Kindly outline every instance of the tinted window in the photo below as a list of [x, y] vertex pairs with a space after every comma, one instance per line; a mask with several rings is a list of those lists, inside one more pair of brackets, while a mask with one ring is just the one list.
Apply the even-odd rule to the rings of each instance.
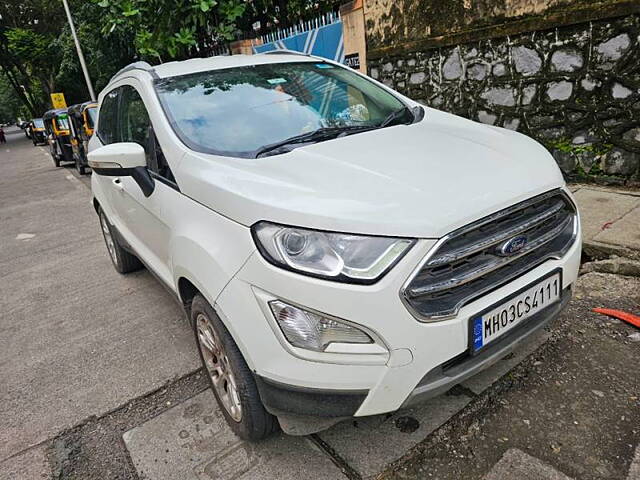
[[149, 116], [143, 101], [137, 91], [132, 86], [123, 86], [121, 94], [120, 113], [120, 137], [122, 142], [134, 142], [140, 144], [144, 148], [147, 155], [147, 163], [149, 170], [175, 183], [175, 180], [155, 135], [150, 128], [151, 124]]
[[121, 93], [122, 97], [120, 105], [120, 141], [125, 142], [134, 142], [143, 146], [148, 154], [149, 144], [149, 134], [150, 120], [146, 109], [142, 99], [136, 90], [130, 86], [123, 86]]
[[200, 151], [242, 156], [246, 156], [263, 146], [324, 127], [355, 126], [377, 126], [393, 112], [405, 107], [395, 96], [348, 69], [321, 62], [299, 62], [259, 65], [210, 71], [156, 80], [155, 86], [164, 108], [179, 135], [188, 146]]
[[117, 131], [117, 113], [118, 101], [120, 89], [119, 88], [111, 91], [104, 98], [100, 109], [99, 118], [99, 126], [97, 134], [103, 144], [111, 144], [119, 141]]

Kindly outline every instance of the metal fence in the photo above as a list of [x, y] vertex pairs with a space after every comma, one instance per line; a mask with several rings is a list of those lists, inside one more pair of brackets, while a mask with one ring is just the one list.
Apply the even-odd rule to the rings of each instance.
[[331, 13], [309, 22], [303, 22], [296, 26], [267, 34], [262, 37], [264, 45], [254, 46], [254, 53], [262, 53], [273, 50], [292, 50], [319, 56], [340, 62], [344, 62], [344, 49], [342, 27], [342, 22], [338, 14]]

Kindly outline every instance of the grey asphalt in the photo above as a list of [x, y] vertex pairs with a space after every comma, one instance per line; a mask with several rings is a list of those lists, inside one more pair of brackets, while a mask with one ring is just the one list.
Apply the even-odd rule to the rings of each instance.
[[168, 381], [186, 375], [199, 367], [191, 333], [180, 309], [163, 288], [145, 271], [126, 276], [116, 274], [107, 255], [93, 208], [87, 179], [80, 180], [69, 168], [56, 168], [44, 147], [34, 147], [22, 133], [7, 131], [7, 145], [0, 145], [0, 403], [0, 471], [36, 454], [44, 441], [94, 415], [99, 416], [160, 387]]

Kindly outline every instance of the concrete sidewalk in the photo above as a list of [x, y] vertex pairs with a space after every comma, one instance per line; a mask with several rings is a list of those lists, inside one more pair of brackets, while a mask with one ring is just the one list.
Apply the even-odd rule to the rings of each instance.
[[595, 259], [607, 258], [613, 255], [639, 261], [640, 257], [640, 190], [631, 191], [586, 185], [571, 185], [570, 189], [574, 194], [580, 209], [583, 232], [583, 249], [586, 254]]
[[21, 132], [9, 132], [0, 152], [0, 343], [0, 479], [40, 478], [30, 471], [21, 476], [11, 473], [12, 469], [22, 472], [26, 467], [45, 470], [43, 444], [63, 431], [77, 425], [93, 415], [100, 416], [199, 368], [193, 335], [179, 307], [146, 270], [124, 277], [114, 271], [104, 246], [96, 215], [91, 207], [91, 191], [65, 168], [55, 168], [46, 150], [32, 145]]

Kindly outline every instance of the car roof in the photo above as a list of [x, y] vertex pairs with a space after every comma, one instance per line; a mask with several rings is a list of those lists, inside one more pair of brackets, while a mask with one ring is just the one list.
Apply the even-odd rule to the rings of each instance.
[[75, 115], [79, 115], [85, 110], [90, 107], [96, 107], [98, 103], [91, 101], [87, 101], [80, 104], [76, 104], [69, 107], [68, 109], [68, 113], [71, 114]]
[[42, 116], [43, 120], [45, 120], [50, 119], [61, 114], [67, 114], [67, 109], [53, 109], [48, 111]]
[[197, 58], [180, 61], [167, 62], [153, 67], [145, 62], [137, 62], [126, 67], [114, 75], [109, 83], [111, 83], [119, 78], [123, 73], [138, 70], [146, 71], [156, 78], [164, 78], [206, 71], [249, 66], [254, 65], [297, 62], [315, 62], [322, 61], [322, 59], [296, 52], [282, 51], [273, 51], [264, 54], [248, 55], [243, 54], [226, 56], [217, 56], [206, 58]]

